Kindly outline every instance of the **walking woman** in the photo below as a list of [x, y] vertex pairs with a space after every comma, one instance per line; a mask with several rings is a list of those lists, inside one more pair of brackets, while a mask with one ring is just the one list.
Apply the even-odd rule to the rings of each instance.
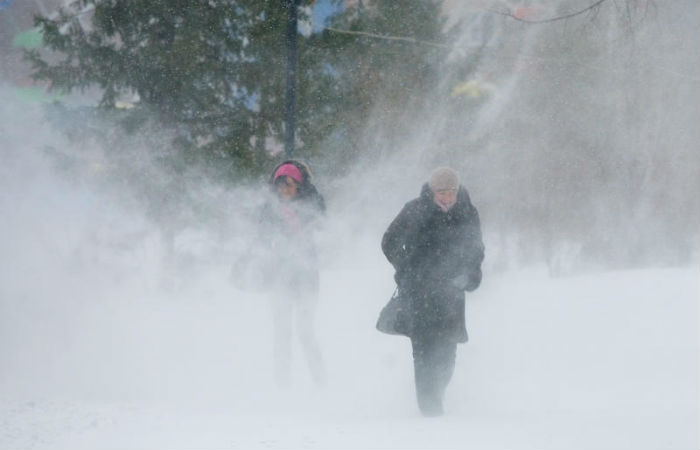
[[278, 386], [285, 387], [291, 385], [292, 342], [293, 328], [299, 338], [306, 362], [314, 382], [318, 385], [324, 383], [324, 368], [322, 356], [315, 332], [315, 313], [318, 300], [319, 284], [318, 258], [313, 236], [325, 211], [325, 201], [313, 184], [310, 171], [306, 165], [296, 160], [286, 160], [273, 169], [268, 183], [273, 195], [263, 208], [260, 226], [261, 242], [270, 258], [266, 266], [265, 278], [273, 310], [275, 375]]
[[443, 396], [454, 372], [457, 344], [467, 342], [465, 319], [465, 292], [471, 292], [479, 287], [482, 275], [481, 268], [484, 253], [479, 216], [471, 202], [466, 188], [460, 185], [458, 174], [452, 168], [440, 167], [432, 172], [429, 182], [424, 184], [419, 197], [407, 203], [389, 226], [383, 237], [382, 250], [395, 269], [395, 279], [407, 313], [395, 329], [411, 338], [413, 352], [415, 384], [419, 409], [426, 417], [443, 415]]

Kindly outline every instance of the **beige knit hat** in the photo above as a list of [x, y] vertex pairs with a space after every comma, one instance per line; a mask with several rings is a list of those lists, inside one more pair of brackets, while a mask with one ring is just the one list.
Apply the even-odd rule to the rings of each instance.
[[456, 171], [448, 167], [438, 167], [431, 174], [429, 182], [429, 186], [434, 193], [441, 190], [458, 189], [459, 185], [459, 177]]

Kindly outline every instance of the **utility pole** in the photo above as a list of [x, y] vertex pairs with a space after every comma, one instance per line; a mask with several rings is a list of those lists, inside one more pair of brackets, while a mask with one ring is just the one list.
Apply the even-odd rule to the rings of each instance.
[[295, 144], [295, 119], [296, 97], [297, 65], [297, 8], [300, 0], [283, 0], [288, 11], [286, 33], [287, 64], [286, 75], [286, 99], [285, 122], [285, 154], [290, 158], [293, 156]]

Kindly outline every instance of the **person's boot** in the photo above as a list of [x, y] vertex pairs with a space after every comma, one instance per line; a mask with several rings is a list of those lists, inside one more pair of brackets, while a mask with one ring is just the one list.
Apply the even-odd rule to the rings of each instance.
[[432, 394], [418, 394], [418, 405], [422, 415], [425, 417], [435, 417], [442, 416], [444, 412], [442, 402], [440, 396]]

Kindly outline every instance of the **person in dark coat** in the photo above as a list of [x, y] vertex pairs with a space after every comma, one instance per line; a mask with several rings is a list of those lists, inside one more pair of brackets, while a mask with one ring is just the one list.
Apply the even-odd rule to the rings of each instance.
[[264, 246], [267, 257], [265, 281], [273, 309], [275, 374], [278, 385], [285, 387], [291, 383], [291, 363], [292, 327], [294, 323], [314, 383], [323, 384], [324, 369], [321, 351], [314, 331], [316, 306], [318, 301], [319, 282], [318, 258], [313, 235], [325, 210], [325, 201], [314, 185], [308, 167], [296, 160], [287, 160], [275, 167], [269, 179], [269, 185], [273, 194], [271, 200], [264, 205], [259, 226], [259, 245]]
[[457, 173], [450, 168], [442, 167], [433, 171], [429, 182], [423, 186], [419, 197], [407, 203], [389, 226], [382, 239], [382, 251], [395, 269], [395, 278], [405, 310], [396, 328], [411, 339], [413, 352], [416, 392], [419, 408], [425, 416], [437, 416], [443, 414], [443, 396], [455, 368], [456, 344], [468, 341], [465, 320], [465, 292], [474, 291], [481, 283], [481, 268], [484, 252], [478, 212], [471, 202], [466, 188], [460, 185]]

